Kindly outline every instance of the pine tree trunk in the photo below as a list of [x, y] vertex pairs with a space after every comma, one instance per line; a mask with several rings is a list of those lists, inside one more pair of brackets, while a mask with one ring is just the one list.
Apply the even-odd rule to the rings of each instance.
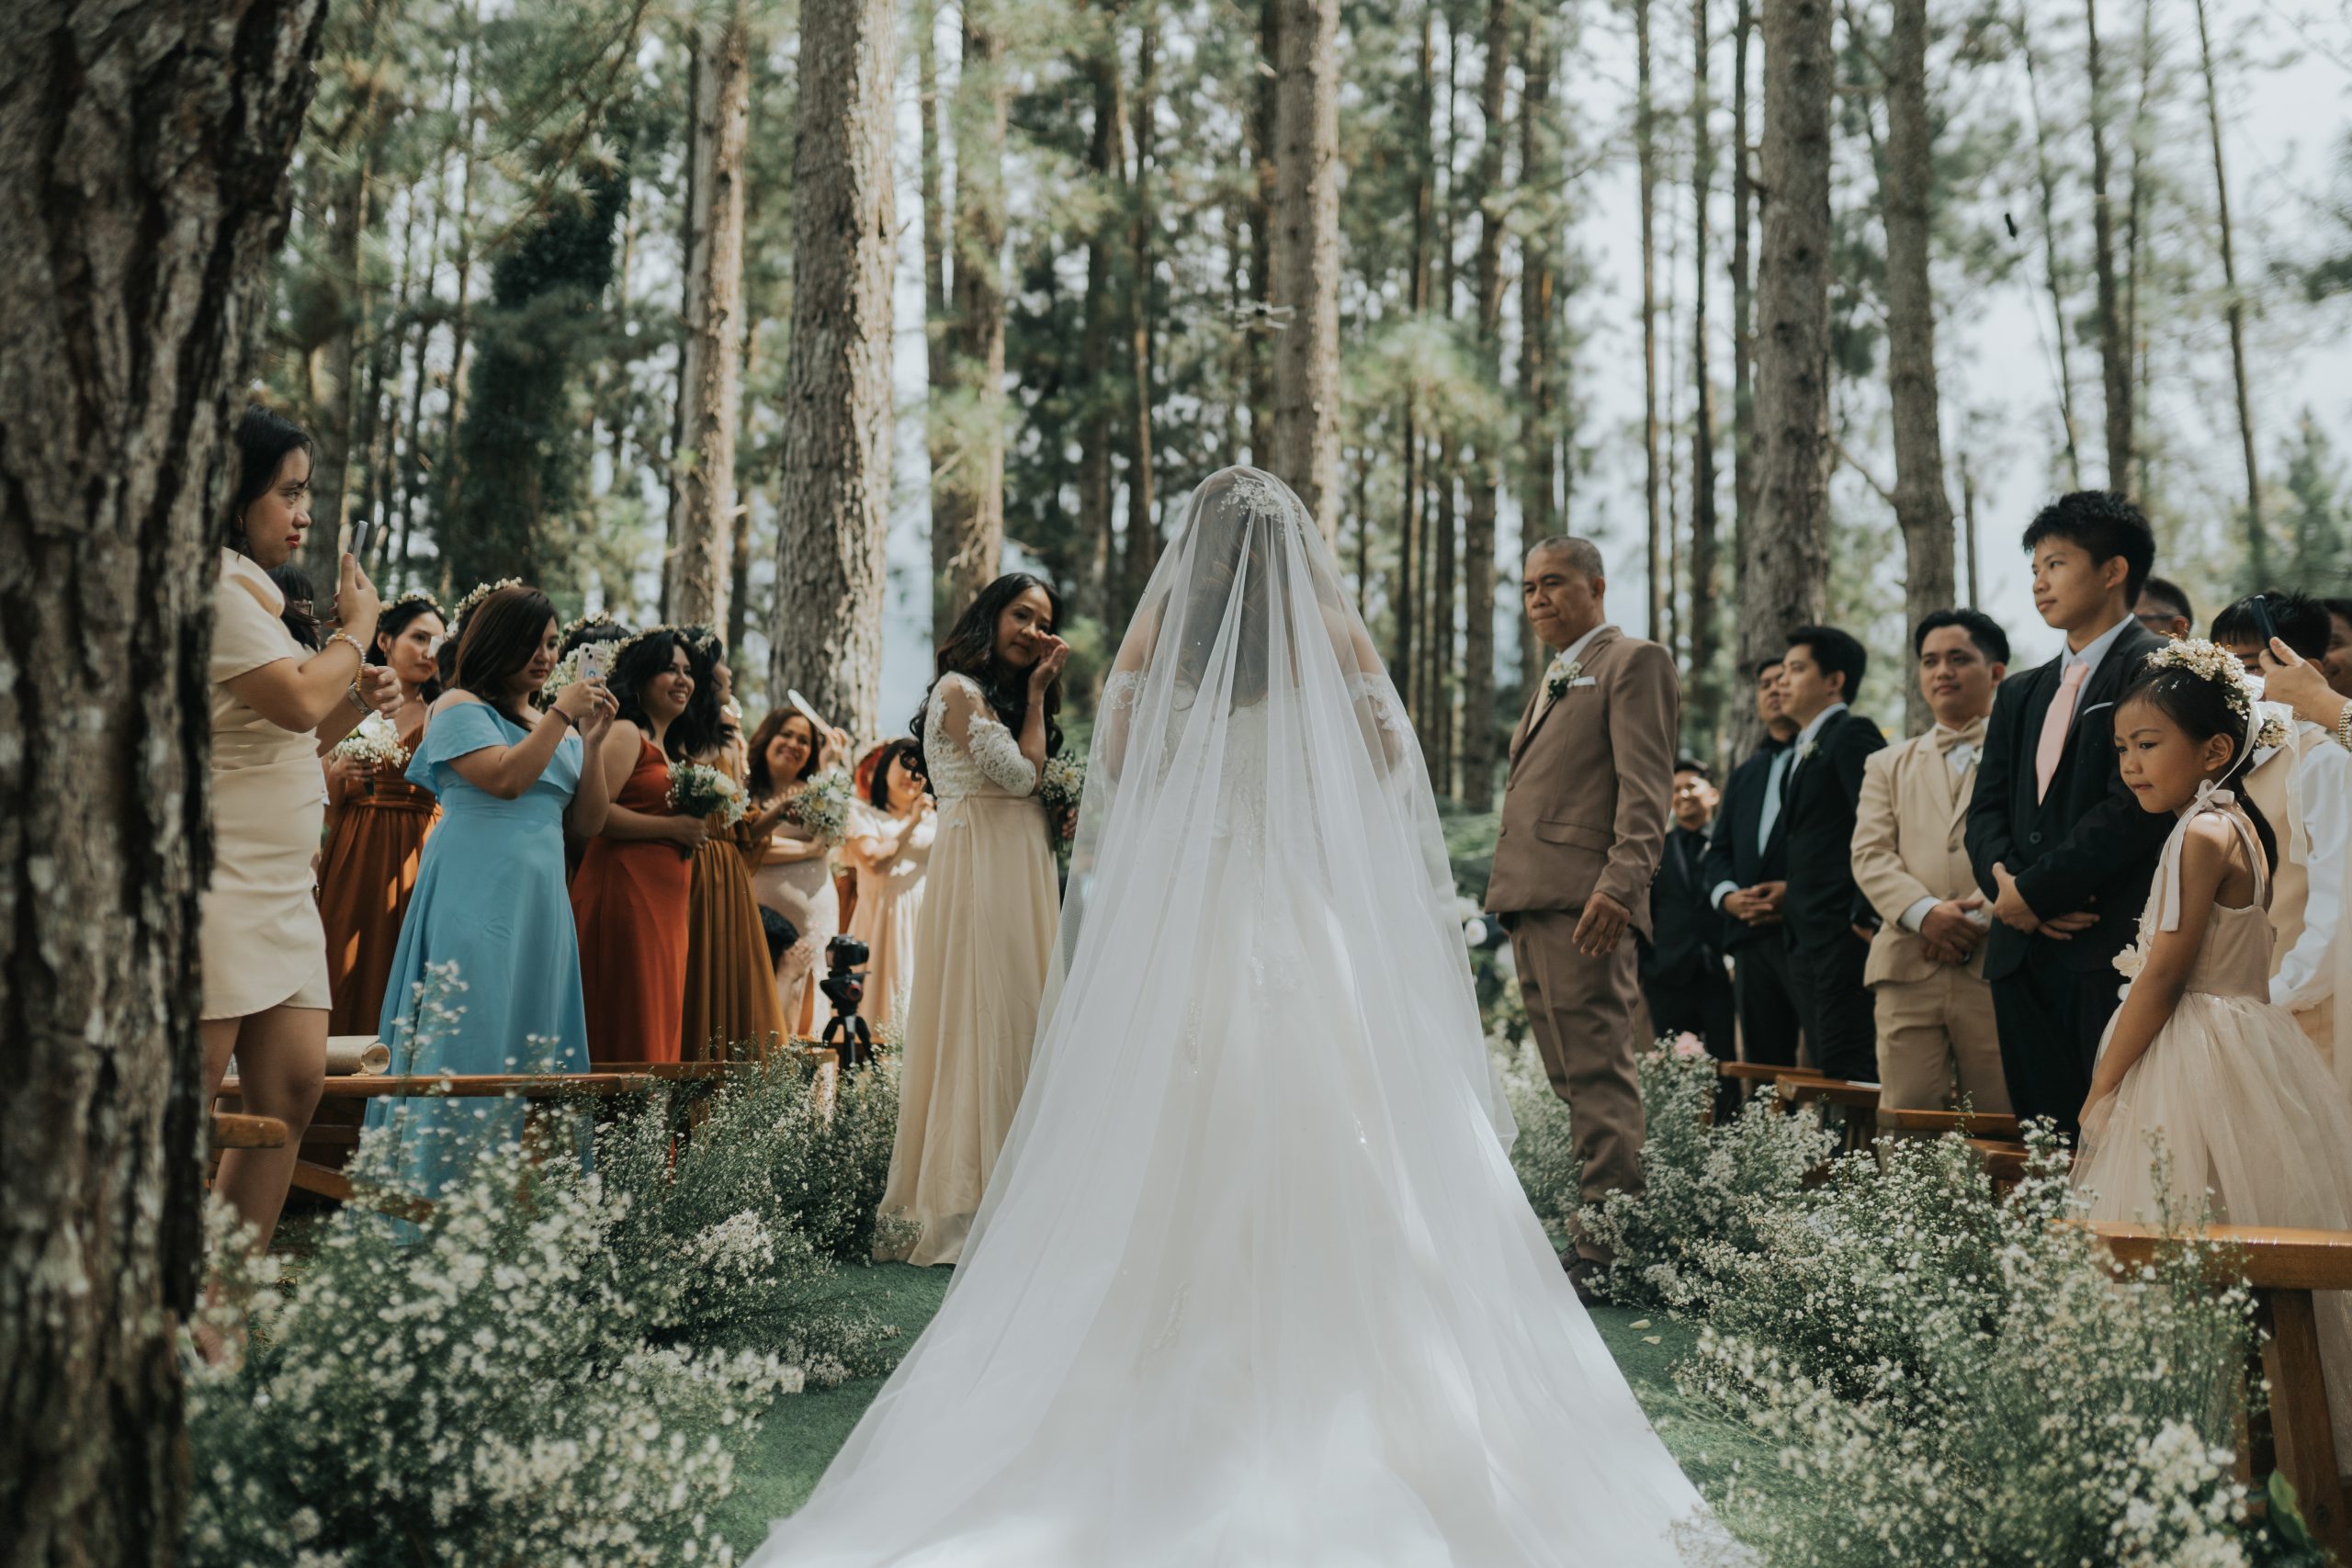
[[2214, 177], [2236, 409], [2246, 481], [2246, 517], [2249, 578], [2259, 587], [2269, 582], [2269, 571], [2245, 346], [2245, 300], [2237, 284], [2233, 234], [2223, 153], [2221, 114], [2204, 0], [2197, 0], [2197, 15]]
[[2047, 128], [2041, 115], [2037, 62], [2031, 38], [2029, 9], [2020, 3], [2016, 28], [2028, 85], [2035, 143], [2036, 180], [2046, 287], [2050, 296], [2059, 382], [2060, 411], [2071, 485], [2082, 488], [2079, 434], [2072, 368], [2069, 314], [2065, 300], [2065, 274], [2062, 267], [2055, 226], [2056, 197], [2055, 176], [2049, 152]]
[[[2139, 85], [2130, 128], [2130, 187], [2125, 216], [2122, 319], [2128, 373], [2135, 383], [2132, 402], [2135, 413], [2144, 397], [2148, 375], [2146, 339], [2141, 314], [2142, 291], [2147, 270], [2147, 249], [2143, 243], [2150, 214], [2150, 186], [2144, 173], [2154, 125], [2150, 110], [2157, 63], [2157, 38], [2154, 0], [2143, 0], [2139, 54]], [[2146, 491], [2146, 455], [2134, 439], [2132, 457], [2136, 471], [2132, 484], [2115, 487], [2137, 494]]]
[[680, 624], [716, 626], [725, 624], [736, 518], [735, 452], [739, 422], [744, 310], [742, 273], [749, 105], [750, 46], [747, 0], [737, 0], [700, 26], [693, 111], [689, 275], [695, 281], [684, 327], [679, 420], [682, 449], [675, 457], [677, 540], [670, 614]]
[[1250, 284], [1262, 329], [1250, 333], [1250, 448], [1251, 465], [1271, 469], [1274, 463], [1274, 334], [1268, 331], [1276, 301], [1273, 281], [1274, 214], [1279, 181], [1275, 152], [1278, 96], [1276, 66], [1281, 55], [1282, 0], [1260, 0], [1260, 58], [1254, 107], [1248, 124], [1251, 162]]
[[948, 294], [946, 255], [951, 240], [944, 194], [941, 119], [936, 62], [937, 0], [916, 0], [913, 27], [918, 54], [919, 176], [922, 221], [922, 244], [924, 285], [927, 396], [926, 441], [932, 538], [943, 536], [947, 505], [939, 478], [953, 456], [953, 444], [944, 410], [952, 398], [955, 385], [949, 332], [952, 306]]
[[2132, 479], [2132, 374], [2130, 323], [2125, 320], [2119, 282], [2110, 186], [2110, 164], [2108, 147], [2106, 87], [2101, 68], [2096, 0], [2085, 0], [2086, 50], [2086, 60], [2089, 88], [2088, 127], [2092, 150], [2092, 182], [2097, 310], [2105, 407], [2108, 489], [2129, 494]]
[[1557, 208], [1560, 163], [1557, 131], [1552, 121], [1552, 89], [1556, 49], [1549, 10], [1539, 8], [1530, 15], [1522, 38], [1522, 93], [1521, 117], [1521, 184], [1532, 194], [1536, 219], [1521, 234], [1520, 279], [1520, 441], [1523, 468], [1520, 503], [1521, 547], [1556, 532], [1555, 406], [1553, 322], [1555, 315]]
[[1641, 289], [1640, 310], [1643, 361], [1645, 555], [1647, 587], [1647, 635], [1655, 639], [1664, 637], [1670, 586], [1665, 568], [1661, 500], [1655, 226], [1656, 140], [1652, 104], [1650, 17], [1650, 0], [1634, 0], [1636, 86], [1634, 130], [1636, 154]]
[[1826, 598], [1829, 337], [1831, 108], [1835, 87], [1831, 10], [1826, 0], [1765, 0], [1760, 13], [1764, 49], [1764, 117], [1758, 175], [1765, 196], [1758, 267], [1758, 327], [1755, 375], [1758, 498], [1753, 525], [1742, 528], [1739, 614], [1741, 663], [1780, 651], [1788, 628], [1820, 618]]
[[[1734, 37], [1733, 223], [1732, 256], [1734, 392], [1733, 424], [1735, 564], [1745, 558], [1742, 542], [1754, 525], [1757, 501], [1754, 403], [1754, 277], [1753, 239], [1758, 194], [1753, 177], [1753, 150], [1750, 141], [1750, 49], [1756, 17], [1750, 0], [1737, 0]], [[1750, 704], [1737, 704], [1730, 716], [1734, 731], [1748, 738], [1736, 750], [1743, 757], [1754, 738], [1755, 719]]]
[[1276, 310], [1287, 313], [1275, 344], [1272, 461], [1268, 467], [1290, 484], [1328, 537], [1333, 537], [1339, 510], [1338, 474], [1339, 358], [1338, 348], [1338, 0], [1279, 0], [1281, 15], [1276, 66], [1275, 159], [1277, 179], [1272, 272]]
[[0, 71], [0, 288], [9, 326], [1, 355], [0, 553], [0, 1037], [8, 1043], [0, 1100], [7, 1153], [0, 1187], [0, 1561], [23, 1568], [177, 1562], [188, 1482], [174, 1318], [191, 1305], [201, 1261], [198, 897], [209, 871], [208, 642], [232, 458], [225, 437], [245, 397], [245, 348], [269, 300], [264, 273], [288, 230], [287, 168], [312, 93], [323, 7], [315, 0], [190, 7], [158, 4], [19, 10]]
[[[1894, 0], [1886, 58], [1887, 140], [1882, 194], [1887, 260], [1886, 298], [1889, 378], [1895, 466], [1894, 505], [1905, 548], [1905, 627], [1917, 626], [1925, 615], [1955, 603], [1953, 515], [1943, 476], [1929, 256], [1934, 167], [1926, 69], [1928, 19], [1926, 0]], [[1905, 682], [1907, 728], [1914, 733], [1926, 729], [1931, 716], [1915, 682]]]
[[[435, 513], [437, 535], [457, 513], [464, 484], [464, 465], [458, 435], [462, 425], [469, 373], [468, 354], [471, 320], [474, 200], [481, 124], [481, 51], [478, 42], [469, 42], [465, 50], [467, 91], [463, 123], [464, 164], [456, 223], [455, 296], [451, 316], [452, 341], [447, 413], [441, 452], [441, 481]], [[452, 569], [446, 539], [442, 539], [440, 596], [446, 601], [467, 587], [450, 581]], [[481, 39], [480, 0], [472, 0], [468, 39]]]
[[[1504, 478], [1503, 452], [1498, 449], [1477, 451], [1462, 549], [1464, 618], [1459, 794], [1467, 809], [1482, 812], [1492, 808], [1495, 757], [1494, 688], [1497, 531], [1499, 492]], [[1481, 226], [1474, 263], [1477, 342], [1484, 373], [1496, 386], [1501, 382], [1502, 247], [1505, 227], [1503, 176], [1508, 128], [1506, 100], [1513, 32], [1510, 0], [1488, 0], [1480, 102], [1484, 137], [1476, 175]]]
[[1104, 197], [1103, 211], [1095, 220], [1089, 237], [1081, 373], [1087, 400], [1080, 460], [1079, 505], [1085, 564], [1082, 573], [1083, 601], [1097, 618], [1111, 620], [1116, 599], [1115, 485], [1113, 460], [1114, 398], [1111, 382], [1113, 332], [1119, 303], [1114, 252], [1117, 215], [1125, 207], [1125, 108], [1114, 12], [1104, 6], [1095, 12], [1096, 34], [1086, 62], [1092, 88], [1092, 115], [1086, 168]]
[[[1409, 716], [1419, 713], [1421, 578], [1419, 569], [1424, 538], [1426, 501], [1418, 378], [1408, 372], [1402, 417], [1401, 507], [1396, 572], [1391, 592], [1394, 624], [1390, 672]], [[1418, 319], [1428, 306], [1434, 191], [1434, 6], [1422, 7], [1417, 57], [1415, 155], [1410, 246], [1406, 287], [1408, 316]]]
[[893, 0], [830, 0], [802, 8], [797, 136], [792, 173], [795, 276], [787, 360], [769, 692], [798, 689], [825, 715], [864, 738], [885, 733], [879, 701], [893, 423], [890, 370], [896, 235], [892, 156], [898, 16]]
[[1695, 392], [1691, 445], [1691, 524], [1689, 571], [1689, 657], [1683, 690], [1691, 729], [1713, 744], [1720, 714], [1721, 687], [1716, 669], [1718, 652], [1716, 588], [1719, 525], [1716, 492], [1716, 429], [1710, 362], [1708, 304], [1710, 211], [1714, 167], [1709, 72], [1712, 46], [1707, 0], [1691, 0], [1693, 62], [1691, 116], [1693, 134], [1692, 175], [1696, 218], [1693, 232], [1692, 374]]
[[[1154, 490], [1153, 417], [1154, 314], [1151, 284], [1154, 264], [1154, 215], [1150, 177], [1154, 160], [1153, 118], [1155, 113], [1158, 23], [1156, 0], [1142, 0], [1137, 57], [1137, 81], [1134, 118], [1135, 157], [1131, 236], [1130, 353], [1131, 370], [1128, 511], [1120, 606], [1123, 617], [1141, 599], [1159, 553]], [[1335, 490], [1329, 501], [1335, 508], [1339, 500]]]
[[1008, 109], [1002, 35], [996, 26], [996, 0], [967, 0], [963, 10], [962, 72], [952, 104], [956, 157], [950, 351], [952, 391], [958, 430], [944, 479], [936, 474], [932, 553], [934, 638], [943, 642], [956, 617], [999, 572], [1003, 534], [1005, 310], [1003, 267], [1006, 220], [1003, 161]]

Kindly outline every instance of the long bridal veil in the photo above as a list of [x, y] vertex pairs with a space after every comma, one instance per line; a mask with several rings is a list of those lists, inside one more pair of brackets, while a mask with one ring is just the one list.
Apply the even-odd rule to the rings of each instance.
[[1313, 521], [1289, 489], [1255, 468], [1227, 468], [1195, 491], [1121, 646], [1099, 705], [1054, 984], [1023, 1100], [944, 1303], [797, 1517], [780, 1523], [755, 1562], [1095, 1568], [1099, 1565], [1605, 1565], [1679, 1562], [1672, 1533], [1701, 1508], [1575, 1300], [1507, 1162], [1511, 1123], [1486, 1056], [1439, 827], [1418, 745]]

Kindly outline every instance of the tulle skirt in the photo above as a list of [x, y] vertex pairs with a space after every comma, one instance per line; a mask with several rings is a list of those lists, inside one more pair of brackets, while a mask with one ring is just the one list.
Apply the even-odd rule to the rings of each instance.
[[[2352, 1231], [2352, 1105], [2314, 1045], [2286, 1010], [2252, 998], [2190, 991], [2117, 1089], [2109, 1116], [2087, 1138], [2074, 1172], [2075, 1183], [2093, 1193], [2093, 1220], [2158, 1224], [2169, 1213], [2185, 1223], [2205, 1203], [2214, 1223]], [[2352, 1292], [2316, 1292], [2314, 1300], [2337, 1452], [2352, 1454]]]

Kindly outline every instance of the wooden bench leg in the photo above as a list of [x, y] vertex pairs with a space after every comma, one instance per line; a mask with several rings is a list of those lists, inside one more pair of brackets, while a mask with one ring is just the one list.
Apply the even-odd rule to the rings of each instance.
[[2301, 1513], [2313, 1540], [2342, 1562], [2352, 1563], [2352, 1528], [2341, 1484], [2320, 1355], [2313, 1301], [2310, 1291], [2278, 1289], [2256, 1293], [2270, 1331], [2261, 1355], [2271, 1394], [2270, 1425], [2278, 1468], [2295, 1489]]

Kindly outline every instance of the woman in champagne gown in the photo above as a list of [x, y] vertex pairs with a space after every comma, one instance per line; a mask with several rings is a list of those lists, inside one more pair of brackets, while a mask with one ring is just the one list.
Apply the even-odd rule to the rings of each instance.
[[[320, 878], [320, 908], [326, 932], [332, 995], [330, 1035], [375, 1035], [387, 979], [419, 868], [424, 845], [439, 811], [435, 795], [406, 777], [406, 761], [354, 764], [331, 756], [327, 774], [331, 817]], [[370, 662], [389, 669], [400, 683], [400, 704], [390, 717], [402, 750], [412, 757], [420, 746], [430, 705], [442, 694], [434, 657], [445, 626], [437, 607], [424, 595], [410, 595], [387, 607], [379, 622]]]
[[[1565, 1275], [1509, 1164], [1510, 1122], [1484, 1044], [1431, 792], [1413, 738], [1317, 528], [1288, 489], [1256, 469], [1226, 469], [1197, 490], [1128, 629], [1097, 719], [1049, 999], [1024, 1099], [943, 1305], [797, 1514], [752, 1560], [759, 1565], [1120, 1568], [1647, 1568], [1684, 1561], [1682, 1536], [1702, 1532], [1702, 1503], [1648, 1426]], [[927, 931], [950, 836], [944, 808]]]
[[848, 934], [866, 943], [869, 951], [863, 1014], [879, 1036], [903, 1019], [906, 994], [910, 985], [917, 931], [938, 823], [933, 801], [917, 768], [921, 755], [910, 739], [886, 745], [873, 770], [857, 833], [843, 850], [857, 874], [856, 898]]
[[1059, 601], [1040, 579], [1015, 572], [990, 583], [959, 618], [937, 657], [939, 672], [913, 728], [927, 778], [940, 803], [904, 1011], [899, 1111], [881, 1215], [909, 1227], [876, 1254], [924, 1265], [956, 1263], [1024, 1089], [1054, 942], [1059, 897], [1046, 816], [1037, 793], [1045, 762], [1060, 743], [1055, 713], [1068, 648], [1055, 634]]
[[692, 659], [683, 632], [660, 626], [628, 640], [615, 655], [609, 684], [619, 717], [591, 758], [613, 800], [600, 832], [588, 843], [570, 889], [580, 947], [592, 1060], [602, 1062], [673, 1062], [680, 1058], [692, 862], [710, 833], [705, 819], [678, 815], [668, 803], [671, 761], [663, 743], [694, 695]]
[[774, 975], [787, 1030], [800, 1039], [816, 1033], [820, 967], [826, 944], [841, 931], [839, 897], [830, 863], [831, 845], [789, 818], [795, 797], [829, 760], [835, 739], [818, 737], [816, 725], [794, 707], [772, 709], [752, 737], [749, 750], [752, 807], [751, 838], [759, 847], [752, 885], [760, 903], [784, 916], [797, 935], [776, 961]]

